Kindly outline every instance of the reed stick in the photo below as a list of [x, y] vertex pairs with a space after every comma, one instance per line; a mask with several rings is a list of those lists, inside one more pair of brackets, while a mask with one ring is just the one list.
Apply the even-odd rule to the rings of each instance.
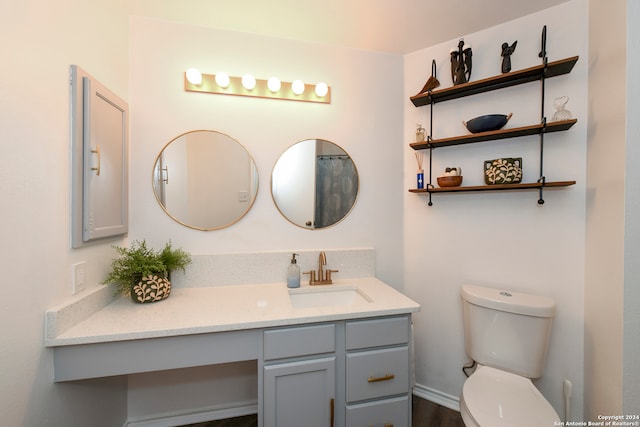
[[422, 170], [423, 168], [423, 153], [419, 152], [416, 152], [414, 153], [417, 161], [418, 166], [418, 170]]

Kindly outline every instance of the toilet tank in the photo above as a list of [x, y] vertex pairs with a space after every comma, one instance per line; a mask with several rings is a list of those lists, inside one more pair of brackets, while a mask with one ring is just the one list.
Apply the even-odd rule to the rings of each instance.
[[463, 315], [466, 352], [475, 362], [530, 378], [539, 378], [543, 373], [555, 304], [551, 298], [473, 285], [463, 285], [461, 291], [463, 302]]

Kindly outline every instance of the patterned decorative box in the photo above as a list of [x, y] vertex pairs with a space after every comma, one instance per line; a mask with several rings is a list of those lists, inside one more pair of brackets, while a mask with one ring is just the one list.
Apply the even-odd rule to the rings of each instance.
[[522, 158], [500, 158], [498, 159], [484, 161], [484, 177], [486, 185], [509, 184], [513, 184], [520, 183], [522, 179]]

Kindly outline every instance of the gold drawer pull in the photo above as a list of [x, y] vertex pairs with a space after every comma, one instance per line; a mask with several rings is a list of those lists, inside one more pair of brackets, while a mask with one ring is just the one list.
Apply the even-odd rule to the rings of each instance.
[[370, 383], [375, 382], [385, 381], [394, 379], [396, 375], [392, 374], [386, 374], [386, 375], [379, 377], [369, 377], [367, 381]]

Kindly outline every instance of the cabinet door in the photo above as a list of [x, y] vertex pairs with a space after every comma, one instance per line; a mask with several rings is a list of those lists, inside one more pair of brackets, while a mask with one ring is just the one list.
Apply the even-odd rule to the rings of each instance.
[[73, 210], [72, 245], [77, 248], [98, 239], [126, 234], [128, 230], [128, 165], [127, 161], [128, 123], [128, 104], [79, 67], [71, 66], [72, 107], [72, 152]]
[[264, 427], [332, 427], [333, 421], [333, 400], [335, 396], [335, 357], [285, 363], [267, 366], [264, 369]]

